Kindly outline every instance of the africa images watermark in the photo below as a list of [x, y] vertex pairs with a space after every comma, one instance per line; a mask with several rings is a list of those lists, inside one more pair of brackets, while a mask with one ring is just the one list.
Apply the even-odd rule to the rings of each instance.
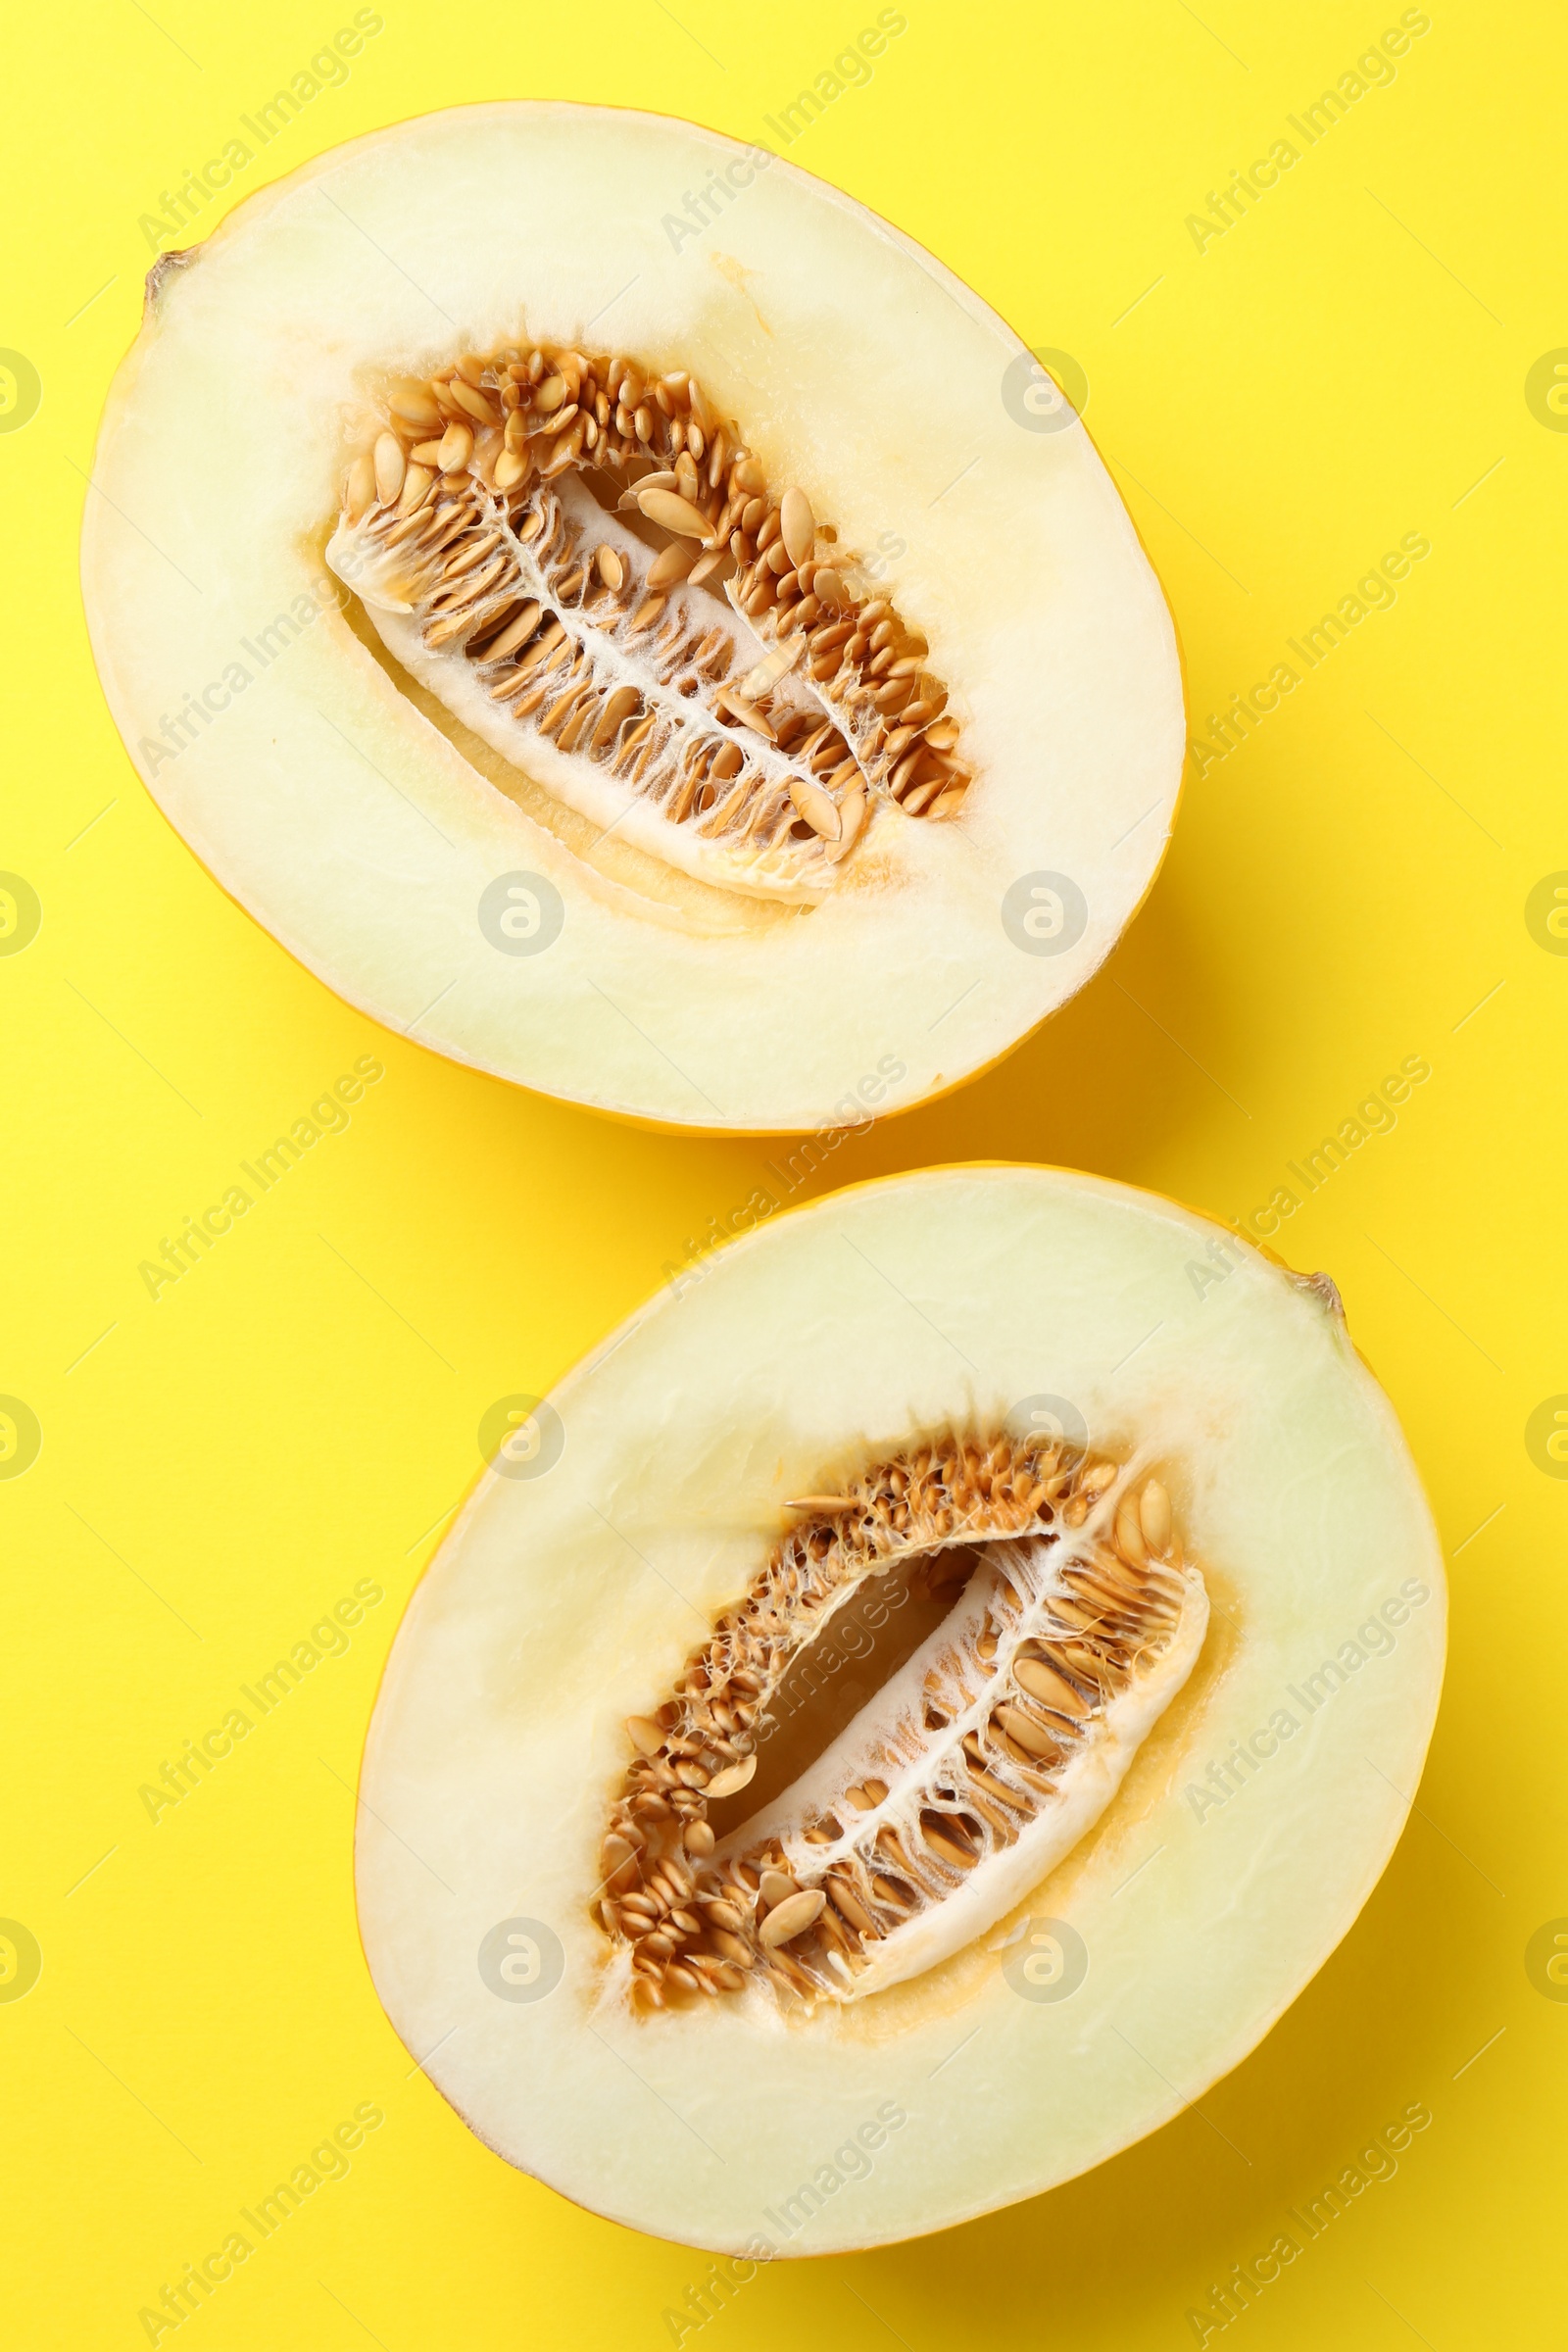
[[353, 2168], [349, 2157], [363, 2146], [367, 2135], [380, 2129], [386, 2120], [384, 2110], [368, 2099], [309, 2152], [268, 2195], [259, 2198], [256, 2208], [238, 2208], [245, 2229], [231, 2229], [220, 2247], [196, 2264], [186, 2264], [177, 2281], [161, 2286], [158, 2303], [141, 2307], [137, 2314], [148, 2341], [155, 2345], [201, 2310], [204, 2303], [323, 2184], [344, 2179]]
[[[1300, 1187], [1299, 1194], [1289, 1185], [1278, 1186], [1267, 1202], [1232, 1222], [1250, 1238], [1271, 1239], [1282, 1224], [1339, 1172], [1372, 1136], [1391, 1133], [1397, 1124], [1397, 1107], [1408, 1100], [1414, 1087], [1424, 1085], [1432, 1074], [1432, 1064], [1421, 1054], [1403, 1056], [1397, 1073], [1391, 1073], [1356, 1104], [1354, 1112], [1344, 1117], [1332, 1134], [1325, 1135], [1315, 1149], [1303, 1152], [1301, 1160], [1287, 1159], [1285, 1166]], [[1208, 1285], [1194, 1283], [1200, 1297]]]
[[1299, 1683], [1287, 1686], [1288, 1695], [1302, 1709], [1299, 1716], [1283, 1704], [1273, 1709], [1268, 1720], [1244, 1740], [1238, 1740], [1225, 1757], [1210, 1761], [1204, 1783], [1188, 1782], [1183, 1794], [1200, 1826], [1208, 1813], [1238, 1795], [1259, 1769], [1372, 1660], [1390, 1655], [1396, 1645], [1397, 1632], [1431, 1597], [1430, 1588], [1419, 1579], [1406, 1579], [1337, 1650]]
[[832, 1118], [824, 1120], [792, 1152], [762, 1163], [773, 1184], [756, 1187], [747, 1200], [723, 1216], [710, 1216], [706, 1233], [686, 1239], [682, 1262], [665, 1261], [662, 1271], [677, 1298], [704, 1277], [708, 1257], [724, 1244], [760, 1225], [808, 1182], [850, 1136], [865, 1132], [873, 1123], [875, 1108], [907, 1074], [907, 1065], [896, 1055], [888, 1053], [833, 1107]]
[[710, 2265], [707, 2278], [689, 2286], [682, 2309], [666, 2307], [662, 2316], [671, 2340], [677, 2347], [722, 2313], [739, 2292], [777, 2252], [810, 2224], [832, 2197], [871, 2176], [875, 2157], [911, 2119], [898, 2100], [888, 2099], [840, 2145], [788, 2196], [761, 2210], [766, 2229], [753, 2234], [744, 2255], [727, 2257]]
[[906, 1578], [871, 1579], [855, 1597], [834, 1611], [827, 1624], [792, 1664], [786, 1683], [755, 1728], [760, 1751], [806, 1707], [816, 1701], [831, 1680], [852, 1663], [870, 1657], [875, 1645], [874, 1638], [911, 1598], [911, 1586]]
[[348, 592], [334, 577], [324, 572], [309, 582], [309, 591], [296, 596], [286, 612], [280, 612], [265, 626], [237, 640], [237, 656], [172, 714], [161, 713], [158, 734], [142, 734], [137, 745], [149, 780], [165, 764], [172, 762], [264, 672], [325, 612], [342, 608]]
[[1232, 693], [1229, 710], [1207, 715], [1208, 736], [1189, 736], [1187, 751], [1199, 778], [1241, 747], [1263, 720], [1374, 612], [1391, 610], [1397, 601], [1396, 583], [1406, 578], [1414, 563], [1423, 563], [1432, 551], [1430, 541], [1419, 529], [1403, 533], [1396, 550], [1390, 550], [1316, 623], [1285, 641], [1301, 665], [1283, 660], [1274, 664], [1267, 679], [1254, 685], [1249, 694]]
[[1211, 2284], [1204, 2307], [1189, 2307], [1185, 2315], [1200, 2347], [1246, 2314], [1261, 2293], [1376, 2182], [1392, 2181], [1398, 2170], [1398, 2156], [1410, 2148], [1415, 2133], [1427, 2131], [1434, 2119], [1429, 2106], [1418, 2100], [1406, 2104], [1398, 2118], [1388, 2124], [1311, 2198], [1285, 2209], [1292, 2227], [1278, 2230], [1269, 2246], [1247, 2263], [1233, 2264], [1224, 2281]]
[[1371, 89], [1390, 86], [1397, 76], [1394, 60], [1408, 53], [1413, 39], [1423, 37], [1432, 27], [1432, 20], [1418, 8], [1403, 11], [1397, 27], [1390, 27], [1316, 101], [1285, 119], [1303, 143], [1299, 148], [1284, 134], [1274, 140], [1266, 157], [1254, 161], [1248, 172], [1233, 171], [1227, 189], [1207, 191], [1208, 215], [1188, 214], [1185, 224], [1200, 255], [1248, 216], [1266, 193], [1335, 127]]
[[157, 1302], [165, 1289], [181, 1280], [215, 1245], [326, 1135], [344, 1132], [352, 1123], [349, 1108], [385, 1076], [385, 1067], [374, 1055], [361, 1055], [350, 1072], [344, 1073], [270, 1147], [238, 1164], [255, 1191], [236, 1181], [198, 1217], [186, 1216], [176, 1237], [161, 1236], [159, 1260], [143, 1259], [137, 1269], [151, 1298]]
[[360, 1579], [294, 1645], [252, 1685], [238, 1686], [249, 1709], [235, 1704], [199, 1740], [185, 1740], [177, 1759], [164, 1759], [157, 1784], [142, 1783], [137, 1793], [155, 1827], [165, 1812], [176, 1807], [268, 1716], [326, 1658], [342, 1656], [352, 1645], [349, 1632], [385, 1598], [384, 1589], [373, 1579]]
[[[895, 7], [880, 10], [874, 26], [866, 27], [775, 116], [765, 112], [761, 120], [785, 147], [793, 145], [831, 105], [853, 88], [864, 87], [874, 76], [873, 60], [907, 29], [908, 20]], [[700, 238], [776, 158], [773, 148], [761, 141], [738, 153], [698, 191], [683, 191], [684, 212], [664, 212], [660, 222], [673, 251], [679, 254], [687, 244]]]
[[160, 191], [161, 212], [144, 211], [138, 222], [149, 250], [158, 253], [184, 233], [191, 220], [303, 112], [304, 107], [328, 88], [342, 86], [350, 77], [349, 58], [356, 56], [384, 28], [384, 19], [371, 7], [356, 11], [352, 24], [341, 28], [269, 100], [238, 120], [256, 146], [236, 132], [201, 170], [188, 170], [179, 188]]

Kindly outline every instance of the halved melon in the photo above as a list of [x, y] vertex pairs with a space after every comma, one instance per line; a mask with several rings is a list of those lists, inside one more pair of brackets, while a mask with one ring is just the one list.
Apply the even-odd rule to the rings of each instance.
[[329, 153], [240, 207], [208, 242], [154, 269], [145, 325], [109, 397], [85, 517], [82, 571], [93, 649], [114, 715], [152, 793], [221, 883], [333, 988], [382, 1020], [462, 1060], [602, 1108], [694, 1128], [800, 1130], [842, 1119], [845, 1096], [885, 1108], [915, 1102], [992, 1061], [1069, 996], [1106, 955], [1150, 885], [1173, 820], [1184, 735], [1178, 662], [1169, 615], [1125, 512], [1070, 405], [1003, 321], [928, 255], [855, 203], [783, 162], [666, 119], [564, 105], [505, 104], [419, 118]]
[[396, 1640], [366, 1748], [357, 1863], [361, 1928], [374, 1982], [398, 2033], [486, 2142], [575, 2200], [641, 2229], [748, 2259], [868, 2245], [947, 2225], [1059, 2182], [1158, 2126], [1249, 2052], [1346, 1933], [1390, 1856], [1419, 1778], [1441, 1686], [1446, 1599], [1433, 1523], [1391, 1407], [1349, 1344], [1336, 1294], [1173, 1203], [1085, 1175], [997, 1164], [900, 1176], [827, 1198], [721, 1250], [693, 1287], [644, 1308], [507, 1439], [419, 1588]]

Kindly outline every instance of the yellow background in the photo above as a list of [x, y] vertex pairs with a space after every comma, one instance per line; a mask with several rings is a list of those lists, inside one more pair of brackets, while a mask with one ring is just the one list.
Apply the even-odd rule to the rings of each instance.
[[[1399, 16], [1361, 0], [1291, 10], [1221, 0], [1045, 11], [907, 0], [908, 30], [789, 151], [924, 241], [1036, 344], [1071, 352], [1090, 378], [1089, 422], [1155, 560], [1182, 631], [1194, 722], [1256, 680], [1407, 531], [1433, 553], [1239, 750], [1193, 781], [1159, 884], [1113, 962], [1054, 1024], [975, 1087], [841, 1146], [831, 1181], [980, 1154], [1081, 1163], [1241, 1218], [1408, 1054], [1433, 1076], [1281, 1230], [1281, 1252], [1342, 1284], [1353, 1333], [1402, 1413], [1453, 1562], [1453, 1661], [1420, 1809], [1357, 1929], [1261, 2050], [1173, 2126], [1059, 2193], [921, 2244], [771, 2269], [688, 2345], [1160, 2345], [1195, 2340], [1184, 2315], [1410, 2102], [1434, 2125], [1235, 2325], [1251, 2346], [1558, 2344], [1565, 2007], [1534, 1988], [1524, 1948], [1568, 1903], [1560, 1745], [1564, 1486], [1526, 1451], [1526, 1419], [1568, 1385], [1563, 1281], [1562, 958], [1526, 927], [1529, 892], [1568, 863], [1562, 766], [1562, 492], [1568, 437], [1526, 403], [1527, 371], [1568, 339], [1561, 13], [1434, 1], [1431, 30], [1240, 223], [1200, 251], [1185, 221]], [[614, 2229], [508, 2170], [464, 2130], [393, 2039], [362, 1964], [351, 1894], [352, 1788], [382, 1656], [441, 1522], [477, 1469], [476, 1424], [496, 1396], [545, 1388], [753, 1185], [765, 1148], [634, 1132], [448, 1065], [339, 1004], [220, 893], [144, 795], [102, 709], [79, 612], [75, 548], [100, 402], [138, 318], [146, 213], [350, 17], [315, 0], [245, 11], [155, 4], [24, 13], [6, 104], [8, 287], [0, 334], [42, 377], [39, 413], [0, 440], [9, 669], [0, 861], [38, 892], [42, 931], [1, 965], [10, 1268], [0, 1381], [40, 1418], [42, 1454], [0, 1490], [5, 1564], [1, 1908], [39, 1939], [42, 1978], [1, 2012], [8, 2342], [78, 2351], [145, 2342], [136, 2314], [362, 2101], [386, 2125], [170, 2342], [219, 2347], [658, 2346], [703, 2258]], [[539, 94], [658, 108], [753, 138], [875, 13], [845, 0], [472, 10], [386, 0], [384, 31], [236, 183], [236, 196], [350, 135], [448, 102]], [[388, 1073], [336, 1135], [156, 1304], [136, 1266], [363, 1053]], [[201, 1787], [153, 1825], [136, 1791], [361, 1578], [388, 1598]]]

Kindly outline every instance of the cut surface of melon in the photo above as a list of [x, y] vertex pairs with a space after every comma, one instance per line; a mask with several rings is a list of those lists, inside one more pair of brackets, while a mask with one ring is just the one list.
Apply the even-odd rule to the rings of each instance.
[[[782, 161], [664, 118], [521, 102], [423, 117], [335, 150], [248, 201], [203, 245], [154, 270], [146, 323], [109, 397], [84, 518], [83, 582], [94, 653], [115, 719], [153, 795], [225, 888], [344, 997], [429, 1046], [516, 1081], [609, 1110], [690, 1128], [800, 1130], [830, 1123], [864, 1083], [881, 1108], [909, 1105], [986, 1066], [1072, 994], [1106, 955], [1149, 887], [1172, 825], [1184, 738], [1179, 667], [1168, 612], [1121, 503], [1072, 410], [1017, 396], [1035, 364], [1013, 333], [938, 262], [861, 207]], [[670, 237], [666, 216], [706, 183], [729, 198], [702, 239]], [[574, 189], [569, 236], [520, 234], [517, 224], [555, 216], [562, 185]]]
[[1250, 2051], [1346, 1933], [1388, 1860], [1418, 1783], [1441, 1685], [1446, 1600], [1432, 1521], [1392, 1409], [1349, 1343], [1332, 1284], [1295, 1276], [1204, 1219], [1158, 1198], [1071, 1172], [993, 1165], [884, 1179], [797, 1210], [714, 1255], [698, 1285], [647, 1306], [537, 1408], [542, 1441], [497, 1455], [430, 1567], [397, 1635], [366, 1748], [356, 1856], [361, 1934], [380, 1999], [429, 2078], [491, 2147], [575, 2200], [641, 2230], [750, 2259], [869, 2245], [938, 2228], [1052, 2186], [1155, 2129]]

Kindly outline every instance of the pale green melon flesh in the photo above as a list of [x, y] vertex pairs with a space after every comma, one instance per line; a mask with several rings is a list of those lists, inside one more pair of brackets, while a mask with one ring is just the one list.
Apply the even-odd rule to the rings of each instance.
[[[1307, 1286], [1209, 1223], [1160, 1199], [1068, 1172], [983, 1165], [887, 1179], [794, 1212], [719, 1254], [684, 1297], [661, 1296], [555, 1392], [564, 1447], [545, 1476], [486, 1475], [416, 1595], [394, 1647], [367, 1748], [357, 1855], [361, 1928], [377, 1989], [406, 2044], [483, 2139], [573, 2199], [641, 2229], [713, 2249], [820, 2253], [927, 2231], [1053, 2185], [1151, 2132], [1249, 2052], [1346, 1933], [1390, 1856], [1422, 1768], [1441, 1683], [1446, 1610], [1432, 1518], [1390, 1405], [1351, 1348], [1328, 1286]], [[593, 1918], [600, 1837], [628, 1753], [622, 1723], [654, 1702], [778, 1541], [788, 1496], [838, 1492], [834, 1482], [940, 1429], [994, 1428], [1038, 1399], [1068, 1399], [1098, 1449], [1156, 1459], [1214, 1608], [1201, 1657], [1096, 1828], [1018, 1910], [955, 1959], [885, 1992], [804, 2018], [721, 1998], [688, 2014], [636, 2019], [603, 1997], [606, 1939]], [[544, 1922], [561, 1940], [565, 1973], [537, 2003], [497, 1998], [478, 1972], [480, 1943], [514, 1917]], [[1088, 1974], [1068, 1998], [1039, 2002], [1013, 1989], [1025, 1922], [1065, 1919], [1088, 1950]], [[847, 2150], [862, 2125], [884, 2135], [868, 2165]]]
[[[84, 522], [83, 580], [94, 652], [113, 713], [151, 791], [220, 883], [349, 1001], [442, 1052], [528, 1085], [612, 1110], [692, 1127], [802, 1130], [832, 1119], [860, 1083], [898, 1067], [886, 1104], [909, 1104], [991, 1062], [1078, 988], [1107, 953], [1150, 884], [1172, 823], [1185, 730], [1170, 616], [1121, 504], [1083, 428], [1029, 430], [1004, 381], [1030, 363], [1015, 335], [939, 264], [858, 206], [795, 169], [666, 119], [520, 103], [431, 115], [335, 150], [249, 201], [163, 283], [107, 408]], [[718, 411], [742, 422], [771, 485], [798, 485], [928, 641], [976, 777], [956, 820], [886, 824], [817, 908], [768, 908], [678, 877], [670, 890], [618, 842], [542, 820], [510, 798], [500, 757], [443, 724], [355, 632], [322, 559], [350, 457], [364, 444], [389, 382], [526, 334], [618, 350], [699, 374]], [[487, 885], [517, 872], [541, 875], [564, 906], [561, 935], [537, 955], [499, 953], [476, 914]], [[1033, 954], [1002, 920], [1007, 890], [1035, 874], [1066, 875], [1084, 899], [1083, 931], [1059, 954]], [[733, 169], [737, 193], [702, 240], [671, 240], [663, 216], [691, 190]]]

